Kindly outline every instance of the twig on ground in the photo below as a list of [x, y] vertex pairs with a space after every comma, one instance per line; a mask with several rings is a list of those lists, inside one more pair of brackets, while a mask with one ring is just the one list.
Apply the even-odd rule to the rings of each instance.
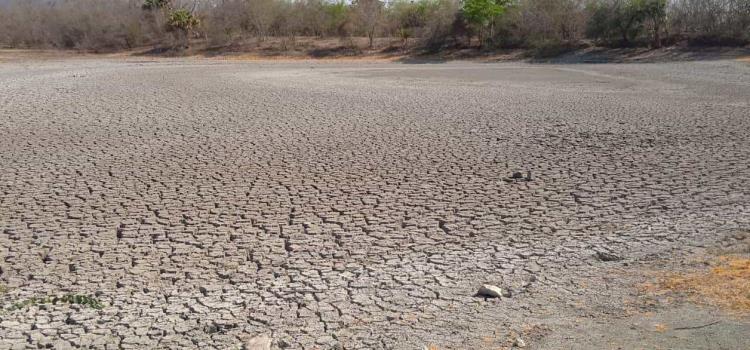
[[679, 327], [673, 329], [675, 330], [687, 330], [698, 329], [708, 327], [721, 322], [719, 321], [715, 321], [707, 324], [697, 326], [685, 327]]

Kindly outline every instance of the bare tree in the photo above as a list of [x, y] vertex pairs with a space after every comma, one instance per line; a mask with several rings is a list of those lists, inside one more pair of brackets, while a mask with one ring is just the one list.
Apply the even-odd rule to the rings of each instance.
[[274, 21], [275, 21], [279, 6], [279, 2], [275, 0], [247, 0], [247, 15], [251, 25], [259, 41], [264, 41], [269, 34], [270, 29]]
[[379, 0], [354, 0], [353, 5], [358, 23], [364, 31], [369, 40], [369, 47], [372, 48], [375, 34], [383, 16], [384, 3]]

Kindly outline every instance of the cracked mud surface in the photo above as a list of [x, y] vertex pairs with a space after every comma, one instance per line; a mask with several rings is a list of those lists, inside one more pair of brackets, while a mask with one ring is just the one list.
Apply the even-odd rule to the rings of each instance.
[[[609, 275], [614, 267], [689, 254], [733, 232], [750, 229], [750, 65], [731, 61], [618, 65], [441, 64], [437, 65], [222, 62], [191, 60], [80, 60], [9, 62], [0, 65], [0, 284], [9, 288], [0, 298], [4, 305], [35, 296], [75, 293], [96, 295], [106, 306], [101, 310], [65, 305], [34, 306], [0, 315], [0, 348], [240, 348], [258, 334], [271, 336], [274, 349], [420, 349], [429, 344], [441, 349], [482, 349], [508, 346], [506, 335], [530, 325], [554, 324], [577, 317], [612, 318], [626, 307], [617, 302], [632, 295], [626, 281]], [[512, 298], [484, 299], [473, 295], [484, 282], [510, 289]], [[532, 181], [510, 179], [515, 171], [531, 175]]]

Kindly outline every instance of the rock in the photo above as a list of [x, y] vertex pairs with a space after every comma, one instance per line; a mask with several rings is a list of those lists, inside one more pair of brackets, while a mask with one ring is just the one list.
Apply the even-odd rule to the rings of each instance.
[[503, 290], [500, 288], [496, 286], [490, 285], [485, 285], [481, 286], [477, 293], [478, 296], [481, 296], [495, 298], [499, 298], [503, 296]]
[[600, 260], [605, 262], [618, 261], [622, 260], [623, 258], [614, 254], [606, 252], [601, 252], [601, 251], [596, 253], [596, 258]]
[[245, 345], [245, 349], [250, 350], [271, 350], [271, 342], [272, 342], [270, 337], [266, 335], [262, 335], [251, 338]]
[[523, 174], [520, 172], [513, 172], [511, 178], [514, 179], [521, 179], [523, 178]]
[[514, 346], [519, 347], [517, 348], [522, 348], [526, 347], [526, 344], [524, 340], [519, 337], [517, 337], [514, 342]]

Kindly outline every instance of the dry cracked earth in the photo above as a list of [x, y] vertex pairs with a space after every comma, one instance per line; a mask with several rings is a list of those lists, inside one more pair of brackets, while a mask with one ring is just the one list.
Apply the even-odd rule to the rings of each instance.
[[[84, 59], [0, 62], [0, 224], [1, 348], [50, 348], [139, 349], [188, 348], [255, 349], [268, 338], [273, 349], [493, 349], [507, 347], [556, 348], [608, 348], [578, 339], [588, 331], [560, 334], [580, 320], [606, 325], [645, 307], [622, 302], [636, 298], [631, 272], [650, 261], [682, 258], [750, 228], [750, 64], [734, 61], [643, 64], [557, 65], [453, 63], [431, 64], [284, 62], [233, 62], [193, 59]], [[25, 299], [69, 293], [96, 296], [104, 306], [100, 311], [84, 305], [50, 304], [7, 307]], [[748, 322], [736, 321], [729, 336], [678, 348], [748, 348]], [[474, 296], [481, 284], [502, 286], [511, 296], [495, 299]]]

